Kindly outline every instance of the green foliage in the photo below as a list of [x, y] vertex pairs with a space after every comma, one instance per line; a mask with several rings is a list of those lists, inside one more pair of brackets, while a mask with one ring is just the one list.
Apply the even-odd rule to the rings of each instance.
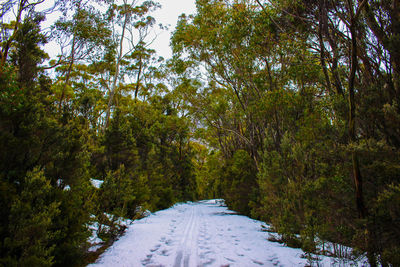
[[[354, 247], [360, 253], [367, 252], [370, 264], [399, 265], [399, 230], [400, 90], [400, 58], [397, 50], [399, 21], [395, 7], [388, 2], [355, 1], [328, 3], [324, 1], [275, 1], [273, 5], [263, 5], [262, 1], [196, 1], [197, 13], [192, 16], [181, 15], [171, 41], [174, 57], [166, 63], [147, 47], [146, 39], [155, 21], [148, 13], [160, 6], [153, 1], [133, 2], [120, 5], [114, 1], [96, 1], [106, 5], [106, 15], [99, 12], [94, 5], [80, 1], [58, 1], [62, 15], [52, 29], [52, 37], [59, 42], [62, 53], [48, 62], [56, 71], [46, 73], [42, 65], [49, 57], [41, 48], [46, 42], [47, 36], [40, 26], [45, 16], [35, 12], [37, 2], [22, 7], [15, 21], [2, 25], [5, 39], [1, 42], [0, 71], [0, 263], [9, 266], [77, 266], [87, 254], [88, 223], [95, 217], [104, 227], [98, 231], [110, 242], [124, 230], [116, 225], [119, 217], [139, 218], [143, 210], [166, 208], [178, 201], [223, 197], [231, 209], [269, 222], [288, 245], [301, 247], [312, 261], [311, 253], [321, 253], [319, 239]], [[90, 176], [105, 181], [99, 190], [90, 186]], [[2, 12], [9, 15], [14, 0]]]
[[194, 148], [196, 156], [194, 159], [195, 174], [196, 180], [196, 186], [197, 194], [199, 199], [214, 199], [223, 197], [222, 192], [222, 179], [224, 172], [224, 161], [220, 153], [216, 152], [209, 152], [206, 147], [196, 143], [192, 144]]
[[134, 218], [138, 206], [144, 203], [147, 199], [140, 198], [143, 193], [137, 191], [141, 190], [141, 191], [145, 190], [145, 183], [133, 175], [126, 171], [124, 165], [122, 165], [114, 172], [109, 172], [104, 181], [99, 193], [100, 210], [121, 217], [127, 217]]
[[2, 251], [7, 250], [6, 258], [1, 259], [2, 264], [9, 266], [25, 266], [29, 265], [38, 266], [52, 266], [54, 257], [52, 253], [55, 247], [50, 245], [55, 233], [52, 230], [54, 219], [60, 212], [59, 207], [60, 203], [53, 200], [53, 194], [50, 182], [37, 167], [32, 172], [28, 172], [25, 178], [22, 182], [19, 195], [14, 198], [11, 204], [10, 209], [8, 225], [8, 231], [9, 236], [4, 239]]
[[[87, 253], [89, 232], [87, 228], [93, 213], [98, 218], [99, 222], [109, 224], [112, 229], [105, 233], [111, 241], [124, 230], [118, 227], [116, 220], [120, 217], [139, 218], [144, 210], [166, 208], [176, 201], [193, 200], [195, 191], [191, 151], [189, 145], [189, 122], [180, 117], [171, 102], [170, 96], [154, 96], [159, 88], [164, 91], [166, 85], [140, 85], [153, 91], [142, 94], [150, 101], [134, 101], [130, 96], [129, 86], [121, 86], [116, 96], [118, 102], [109, 127], [104, 127], [102, 117], [106, 108], [107, 100], [103, 91], [106, 85], [101, 77], [106, 71], [114, 71], [103, 62], [82, 65], [83, 55], [97, 44], [98, 48], [91, 59], [96, 59], [104, 49], [108, 63], [115, 61], [115, 48], [108, 42], [111, 32], [95, 10], [83, 9], [74, 14], [75, 3], [68, 9], [69, 2], [65, 2], [66, 13], [72, 11], [75, 21], [59, 20], [55, 28], [56, 36], [63, 40], [66, 33], [72, 33], [76, 41], [67, 62], [51, 60], [51, 64], [60, 64], [57, 71], [67, 76], [54, 81], [45, 75], [40, 65], [47, 57], [40, 47], [46, 41], [38, 24], [44, 18], [37, 15], [25, 19], [16, 33], [9, 59], [1, 68], [0, 121], [0, 165], [1, 219], [0, 236], [1, 240], [0, 262], [8, 266], [78, 266]], [[150, 50], [134, 51], [129, 60], [134, 61], [146, 60], [146, 68], [150, 68], [154, 59]], [[142, 16], [154, 7], [154, 3], [149, 2], [132, 11]], [[90, 184], [89, 177], [97, 177], [105, 181], [101, 190], [94, 189]], [[146, 72], [146, 79], [152, 79], [153, 70]], [[130, 71], [135, 72], [140, 64], [130, 66]], [[146, 20], [146, 27], [152, 24], [152, 20]], [[144, 48], [146, 44], [142, 41], [140, 45]], [[35, 166], [41, 166], [40, 172]]]
[[[207, 191], [215, 192], [212, 185], [219, 184], [229, 206], [242, 212], [251, 210], [251, 215], [269, 222], [287, 244], [301, 247], [308, 253], [317, 252], [320, 247], [317, 241], [322, 239], [354, 247], [357, 251], [367, 252], [371, 265], [375, 266], [379, 257], [381, 264], [397, 264], [398, 236], [396, 223], [398, 219], [395, 188], [398, 183], [399, 123], [399, 96], [400, 58], [390, 44], [397, 42], [397, 31], [393, 26], [400, 22], [387, 2], [373, 3], [356, 1], [328, 3], [324, 1], [275, 1], [272, 5], [259, 1], [197, 1], [197, 13], [193, 16], [181, 16], [171, 41], [174, 53], [171, 69], [177, 77], [175, 81], [185, 107], [199, 124], [198, 136], [221, 156], [206, 153], [196, 162], [199, 196], [208, 196]], [[205, 84], [195, 74], [198, 66], [205, 66]], [[374, 40], [385, 48], [386, 55], [380, 61], [383, 52], [369, 41]], [[384, 207], [385, 197], [392, 199], [391, 213]], [[255, 191], [249, 204], [249, 192]], [[381, 62], [386, 62], [386, 68], [382, 68]], [[212, 179], [214, 173], [221, 179]], [[246, 193], [239, 191], [247, 186]]]
[[44, 17], [36, 13], [33, 17], [24, 20], [15, 38], [16, 44], [15, 51], [11, 55], [11, 60], [13, 64], [18, 66], [18, 76], [17, 81], [24, 87], [29, 88], [33, 85], [33, 81], [37, 78], [39, 70], [38, 65], [45, 59], [47, 55], [44, 51], [38, 47], [46, 43], [46, 39], [44, 35], [40, 32], [40, 28], [39, 26], [40, 22], [44, 20]]
[[381, 246], [382, 252], [382, 257], [383, 261], [396, 265], [400, 263], [400, 260], [398, 252], [400, 251], [400, 247], [397, 241], [399, 234], [397, 230], [399, 226], [398, 218], [400, 217], [399, 211], [400, 211], [400, 184], [392, 184], [385, 190], [379, 194], [374, 209], [375, 214], [372, 216], [375, 221], [378, 229], [375, 230], [379, 237], [379, 246]]
[[237, 150], [230, 161], [227, 164], [222, 187], [225, 189], [223, 195], [225, 199], [228, 206], [234, 210], [246, 215], [250, 215], [250, 203], [256, 201], [256, 179], [255, 175], [256, 171], [256, 168], [253, 161], [247, 152], [242, 150]]

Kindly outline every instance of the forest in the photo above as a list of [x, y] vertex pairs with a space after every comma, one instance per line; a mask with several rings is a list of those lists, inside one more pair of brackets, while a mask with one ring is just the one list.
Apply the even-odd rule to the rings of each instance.
[[[400, 2], [392, 0], [197, 0], [195, 14], [181, 15], [171, 38], [172, 58], [164, 59], [149, 47], [153, 30], [164, 30], [152, 16], [152, 12], [162, 7], [156, 2], [136, 0], [58, 0], [52, 8], [40, 9], [45, 0], [4, 0], [0, 5], [0, 266], [85, 266], [102, 251], [89, 252], [90, 223], [97, 222], [102, 239], [109, 245], [125, 230], [118, 225], [117, 218], [139, 219], [146, 210], [154, 211], [167, 208], [178, 202], [223, 197], [230, 209], [267, 223], [280, 235], [280, 241], [309, 253], [324, 254], [321, 244], [326, 241], [354, 248], [353, 254], [367, 254], [370, 266], [400, 266]], [[43, 46], [50, 42], [57, 44], [58, 55], [51, 57]], [[58, 17], [50, 28], [41, 27], [47, 18], [57, 13]], [[104, 181], [100, 188], [93, 187], [91, 179]], [[339, 247], [334, 256], [344, 258]]]

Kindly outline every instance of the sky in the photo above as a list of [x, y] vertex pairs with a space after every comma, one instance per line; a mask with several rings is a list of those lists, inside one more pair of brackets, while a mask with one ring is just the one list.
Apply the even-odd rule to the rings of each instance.
[[[170, 40], [171, 35], [175, 28], [179, 16], [183, 13], [187, 15], [194, 14], [196, 9], [195, 6], [195, 0], [154, 0], [161, 4], [161, 8], [150, 14], [152, 16], [156, 19], [156, 24], [162, 24], [166, 26], [169, 25], [168, 31], [158, 31], [158, 36], [155, 40], [150, 46], [150, 48], [155, 49], [158, 55], [163, 57], [166, 59], [172, 57], [172, 52], [169, 46]], [[48, 43], [45, 48], [46, 52], [50, 55], [51, 58], [55, 57], [59, 52], [56, 45], [53, 43]], [[45, 28], [50, 27], [50, 26], [57, 18], [60, 14], [54, 13], [47, 16], [47, 20], [41, 26]], [[46, 0], [39, 8], [43, 10], [50, 7], [54, 4], [54, 0]]]
[[195, 6], [195, 0], [160, 0], [158, 1], [163, 7], [152, 14], [156, 19], [157, 23], [161, 23], [166, 25], [170, 24], [169, 30], [164, 32], [160, 34], [151, 47], [156, 50], [158, 55], [166, 58], [170, 58], [172, 54], [171, 50], [169, 46], [170, 41], [170, 37], [175, 28], [178, 18], [183, 12], [187, 15], [194, 14], [196, 9]]

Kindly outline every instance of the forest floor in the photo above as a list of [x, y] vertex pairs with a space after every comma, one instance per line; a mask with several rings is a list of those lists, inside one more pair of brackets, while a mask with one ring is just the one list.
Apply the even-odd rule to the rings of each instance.
[[[227, 209], [221, 200], [209, 200], [192, 203], [179, 203], [168, 209], [156, 212], [145, 218], [133, 222], [128, 228], [125, 234], [102, 254], [95, 264], [88, 266], [129, 266], [136, 267], [140, 266], [153, 267], [170, 266], [174, 267], [221, 266], [227, 267], [240, 266], [306, 266], [311, 263], [304, 257], [304, 252], [300, 249], [289, 248], [280, 243], [268, 241], [269, 233], [264, 231], [264, 223], [235, 213]], [[344, 266], [338, 259], [322, 256], [318, 256], [318, 266]], [[344, 265], [362, 265], [361, 263], [353, 262]]]

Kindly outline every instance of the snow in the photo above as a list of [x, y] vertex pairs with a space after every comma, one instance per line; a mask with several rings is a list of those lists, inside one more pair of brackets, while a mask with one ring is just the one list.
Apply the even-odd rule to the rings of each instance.
[[[151, 214], [147, 217], [136, 221], [129, 225], [125, 234], [109, 248], [105, 252], [96, 263], [88, 266], [148, 266], [171, 266], [175, 267], [184, 266], [231, 266], [304, 266], [309, 264], [303, 256], [304, 252], [300, 249], [290, 248], [276, 242], [271, 242], [267, 240], [269, 234], [262, 229], [263, 222], [239, 215], [223, 206], [221, 200], [209, 200], [192, 203], [179, 203], [168, 209]], [[319, 266], [329, 266], [336, 265], [337, 259], [320, 256]], [[360, 265], [356, 261], [355, 266]]]
[[[94, 252], [98, 249], [102, 247], [103, 243], [104, 243], [102, 239], [98, 237], [99, 222], [94, 221], [88, 225], [88, 229], [90, 230], [92, 234], [91, 235], [88, 239], [87, 241], [89, 242], [90, 246], [88, 250], [90, 252]], [[94, 217], [96, 216], [92, 215], [92, 219], [96, 218]]]
[[99, 189], [100, 188], [104, 181], [92, 178], [90, 180], [91, 182], [94, 187]]
[[[100, 227], [100, 225], [102, 230], [109, 230], [110, 226], [105, 224], [101, 224], [101, 226], [96, 220], [96, 216], [93, 214], [90, 216], [92, 221], [87, 226], [90, 231], [91, 231], [91, 235], [92, 236], [88, 237], [87, 241], [90, 245], [88, 251], [93, 252], [100, 248], [104, 245], [104, 241], [98, 236]], [[111, 214], [105, 213], [104, 212], [104, 216], [106, 216], [110, 222], [112, 222], [116, 225], [118, 229], [122, 229], [123, 227], [127, 227], [133, 223], [133, 220], [122, 218]]]

